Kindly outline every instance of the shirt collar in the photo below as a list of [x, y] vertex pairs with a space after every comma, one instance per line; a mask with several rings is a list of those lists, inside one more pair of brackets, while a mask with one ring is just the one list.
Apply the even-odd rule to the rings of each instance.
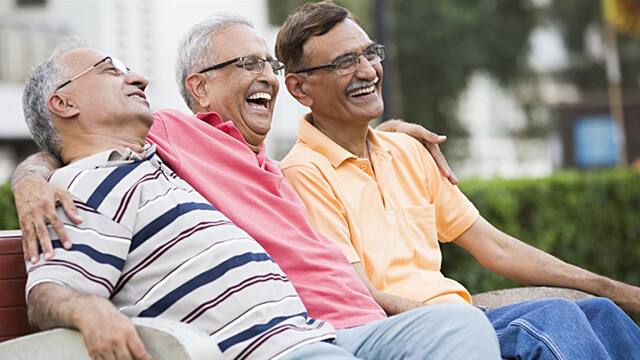
[[112, 149], [100, 152], [73, 162], [67, 166], [86, 169], [90, 168], [103, 167], [117, 166], [122, 164], [126, 164], [138, 161], [149, 159], [155, 155], [156, 146], [147, 143], [144, 146], [145, 153], [143, 158], [141, 158], [129, 148], [122, 150]]
[[[197, 118], [214, 127], [226, 133], [246, 145], [249, 150], [249, 145], [244, 138], [240, 132], [232, 121], [225, 121], [218, 113], [212, 112], [205, 113], [197, 113], [196, 116]], [[262, 162], [266, 157], [266, 151], [264, 142], [259, 145], [259, 151], [256, 155], [258, 159]]]
[[[326, 135], [312, 125], [310, 121], [312, 114], [308, 113], [299, 120], [298, 140], [305, 144], [322, 155], [327, 158], [335, 169], [348, 159], [357, 159], [356, 156], [339, 145], [332, 140]], [[382, 143], [375, 130], [368, 128], [367, 139], [369, 143], [369, 151], [372, 153], [385, 153], [390, 154], [390, 152]]]

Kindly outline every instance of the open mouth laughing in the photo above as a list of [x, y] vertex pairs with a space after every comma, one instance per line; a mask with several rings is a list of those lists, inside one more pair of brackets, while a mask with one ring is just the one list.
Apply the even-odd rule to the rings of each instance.
[[374, 94], [377, 90], [376, 86], [380, 79], [376, 77], [373, 81], [367, 82], [357, 82], [351, 85], [347, 90], [347, 96], [355, 98], [359, 98]]
[[260, 91], [262, 92], [256, 92], [246, 97], [246, 101], [251, 108], [258, 110], [269, 110], [269, 107], [272, 97], [270, 93]]

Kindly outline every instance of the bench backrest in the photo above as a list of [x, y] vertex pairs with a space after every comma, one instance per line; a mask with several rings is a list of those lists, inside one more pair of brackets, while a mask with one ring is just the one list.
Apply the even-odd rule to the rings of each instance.
[[25, 300], [25, 291], [26, 277], [25, 266], [21, 242], [21, 235], [20, 231], [15, 231], [0, 231], [0, 342], [31, 333], [35, 331], [28, 324]]

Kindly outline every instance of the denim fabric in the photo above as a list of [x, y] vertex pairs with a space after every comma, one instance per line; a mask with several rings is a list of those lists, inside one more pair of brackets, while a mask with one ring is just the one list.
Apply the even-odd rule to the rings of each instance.
[[489, 310], [485, 313], [495, 328], [499, 340], [502, 358], [529, 359], [587, 360], [592, 359], [640, 359], [640, 328], [616, 305], [606, 298], [592, 298], [574, 302], [562, 299], [547, 299], [523, 302]]
[[456, 304], [440, 304], [427, 306], [357, 327], [338, 330], [334, 343], [317, 343], [305, 346], [284, 357], [285, 360], [300, 359], [416, 359], [425, 359], [434, 360], [443, 359], [488, 360], [500, 358], [497, 339], [490, 323], [481, 311], [470, 305]]

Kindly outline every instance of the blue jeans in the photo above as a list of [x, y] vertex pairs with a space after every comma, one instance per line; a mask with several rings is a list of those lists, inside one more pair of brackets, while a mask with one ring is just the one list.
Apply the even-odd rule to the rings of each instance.
[[640, 328], [616, 305], [606, 298], [591, 298], [574, 302], [562, 299], [547, 299], [523, 302], [489, 310], [485, 313], [495, 328], [500, 344], [502, 357], [509, 359], [559, 359], [563, 360], [616, 359], [640, 359]]
[[302, 346], [285, 356], [283, 360], [303, 359], [309, 360], [366, 359], [434, 359], [469, 359], [488, 360], [500, 358], [498, 342], [490, 323], [481, 311], [469, 305], [455, 304], [443, 304], [423, 307], [374, 322], [352, 328], [338, 330], [336, 338], [333, 342], [319, 342]]

